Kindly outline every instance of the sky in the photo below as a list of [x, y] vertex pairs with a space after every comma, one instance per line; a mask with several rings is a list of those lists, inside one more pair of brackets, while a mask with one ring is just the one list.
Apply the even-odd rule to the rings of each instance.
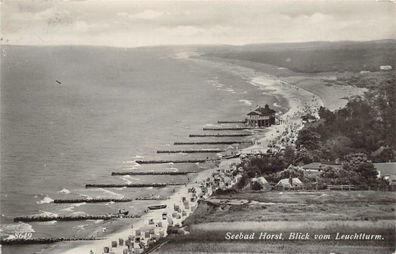
[[100, 45], [120, 47], [130, 47], [160, 45], [219, 44], [241, 45], [255, 43], [352, 40], [361, 41], [384, 39], [396, 39], [396, 0], [323, 0], [280, 0], [256, 1], [238, 0], [177, 1], [89, 0], [1, 0], [1, 44], [30, 45]]

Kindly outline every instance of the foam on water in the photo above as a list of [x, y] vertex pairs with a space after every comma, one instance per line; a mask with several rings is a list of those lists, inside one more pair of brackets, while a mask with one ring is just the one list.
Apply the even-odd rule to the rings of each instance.
[[224, 88], [224, 91], [232, 93], [236, 93], [234, 89], [230, 88], [226, 88], [225, 90]]
[[132, 184], [132, 180], [131, 182], [128, 178], [127, 180], [128, 176], [122, 176], [121, 179], [127, 183], [125, 184]]
[[65, 208], [60, 210], [60, 211], [69, 212], [73, 212], [73, 211], [75, 207], [73, 206], [72, 206]]
[[[105, 193], [113, 196], [117, 198], [124, 198], [124, 195], [117, 193], [114, 192], [106, 189], [101, 188], [97, 189]], [[122, 187], [121, 189], [123, 189]]]
[[60, 211], [71, 212], [75, 209], [73, 208], [79, 207], [86, 204], [86, 202], [81, 202], [83, 203], [77, 203], [73, 204], [70, 206], [66, 208], [60, 210]]
[[35, 202], [38, 204], [45, 204], [52, 203], [54, 200], [49, 197], [50, 196], [45, 196], [42, 200]]
[[81, 224], [83, 225], [79, 225], [72, 227], [78, 230], [84, 230], [86, 226], [87, 227], [89, 225], [86, 224]]
[[57, 223], [57, 221], [55, 220], [52, 221], [38, 222], [38, 224], [43, 225], [52, 225]]
[[70, 194], [71, 192], [71, 191], [65, 188], [61, 189], [63, 190], [58, 191], [58, 193], [66, 194]]
[[85, 212], [79, 211], [77, 211], [70, 214], [72, 216], [82, 216], [89, 215]]
[[17, 222], [19, 223], [7, 224], [1, 225], [1, 229], [2, 233], [8, 234], [21, 233], [29, 232], [31, 233], [35, 232], [35, 231], [31, 225], [27, 223], [21, 222]]
[[52, 212], [44, 211], [40, 211], [39, 215], [38, 213], [39, 216], [48, 217], [55, 217], [60, 215], [57, 214]]
[[135, 168], [140, 167], [142, 166], [135, 161], [137, 160], [130, 160], [126, 161], [123, 161], [123, 164], [128, 164], [131, 168]]
[[93, 199], [93, 197], [89, 195], [85, 194], [79, 193], [79, 196], [83, 197], [87, 199]]
[[123, 180], [128, 181], [126, 182], [133, 183], [128, 180], [128, 179], [136, 181], [138, 181], [141, 179], [139, 178], [133, 177], [130, 175], [124, 175], [126, 176], [122, 176]]

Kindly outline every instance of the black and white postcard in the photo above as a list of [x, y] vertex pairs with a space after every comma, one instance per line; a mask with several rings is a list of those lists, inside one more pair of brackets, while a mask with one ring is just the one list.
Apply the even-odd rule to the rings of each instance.
[[392, 0], [161, 0], [1, 0], [1, 115], [0, 254], [139, 254], [143, 253], [162, 254], [261, 253], [287, 254], [390, 254], [396, 251], [396, 2]]

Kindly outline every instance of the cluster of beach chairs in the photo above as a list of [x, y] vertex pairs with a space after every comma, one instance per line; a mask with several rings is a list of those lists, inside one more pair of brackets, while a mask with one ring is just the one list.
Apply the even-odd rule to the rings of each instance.
[[227, 168], [219, 168], [208, 177], [200, 182], [193, 184], [193, 187], [188, 188], [180, 195], [178, 200], [166, 206], [166, 208], [153, 211], [153, 215], [146, 221], [144, 226], [136, 229], [131, 228], [131, 233], [127, 239], [119, 239], [111, 242], [111, 246], [105, 246], [102, 253], [119, 254], [117, 253], [128, 254], [138, 254], [142, 253], [148, 248], [152, 246], [162, 238], [166, 237], [170, 233], [178, 233], [187, 234], [188, 232], [183, 229], [183, 221], [194, 212], [198, 205], [199, 200], [206, 199], [212, 195], [214, 191], [219, 189], [226, 190], [235, 185], [242, 176], [240, 171], [234, 166]]

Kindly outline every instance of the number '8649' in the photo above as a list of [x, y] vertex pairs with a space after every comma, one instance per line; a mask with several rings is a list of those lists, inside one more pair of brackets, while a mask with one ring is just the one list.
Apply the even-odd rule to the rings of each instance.
[[18, 239], [28, 239], [32, 238], [32, 233], [30, 232], [26, 232], [22, 233], [15, 233], [15, 237]]

